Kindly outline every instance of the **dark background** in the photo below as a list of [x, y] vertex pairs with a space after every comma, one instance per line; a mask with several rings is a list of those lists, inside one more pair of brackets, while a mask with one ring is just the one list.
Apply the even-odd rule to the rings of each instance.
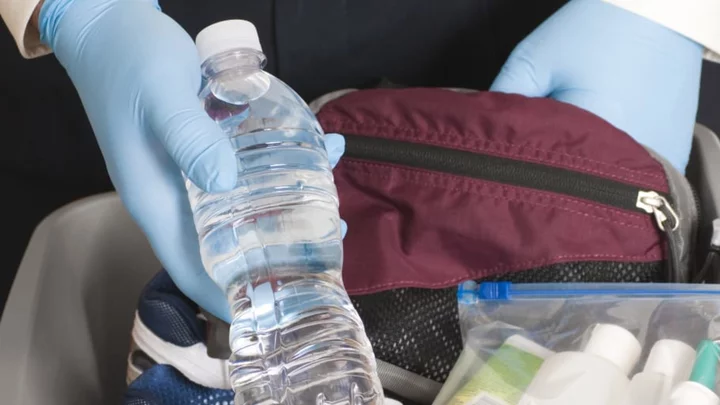
[[[412, 86], [452, 86], [487, 89], [513, 47], [565, 1], [558, 0], [263, 0], [176, 0], [162, 2], [164, 11], [177, 20], [194, 37], [200, 29], [219, 20], [241, 18], [253, 21], [258, 28], [269, 61], [268, 70], [290, 84], [307, 100], [338, 88], [374, 86], [383, 76], [394, 82]], [[102, 158], [79, 100], [62, 68], [52, 55], [32, 60], [22, 59], [3, 24], [0, 33], [0, 112], [2, 144], [0, 148], [0, 183], [2, 187], [0, 202], [5, 237], [0, 249], [0, 312], [33, 228], [53, 210], [73, 200], [112, 189]], [[704, 65], [699, 121], [720, 132], [720, 63]]]

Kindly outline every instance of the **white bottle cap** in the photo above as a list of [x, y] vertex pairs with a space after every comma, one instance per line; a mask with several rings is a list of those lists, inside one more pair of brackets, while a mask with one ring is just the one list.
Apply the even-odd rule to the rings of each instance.
[[628, 375], [637, 363], [642, 349], [640, 343], [632, 333], [625, 329], [619, 326], [610, 324], [599, 324], [594, 327], [589, 340], [583, 352], [600, 357], [608, 361], [617, 366], [624, 375]]
[[681, 341], [669, 339], [664, 339], [656, 342], [652, 347], [645, 365], [643, 371], [661, 374], [670, 377], [674, 385], [678, 382], [688, 380], [690, 377], [695, 359], [696, 353], [693, 348]]
[[248, 48], [262, 52], [259, 36], [255, 27], [252, 23], [244, 20], [226, 20], [211, 25], [202, 30], [196, 37], [196, 46], [202, 63], [210, 57], [233, 49]]
[[670, 398], [670, 405], [720, 405], [720, 398], [712, 391], [706, 387], [698, 383], [687, 381], [678, 385], [673, 391]]

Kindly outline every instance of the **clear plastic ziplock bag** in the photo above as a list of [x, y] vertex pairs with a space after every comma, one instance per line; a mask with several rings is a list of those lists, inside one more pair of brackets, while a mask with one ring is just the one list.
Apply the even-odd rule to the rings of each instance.
[[699, 284], [515, 284], [505, 282], [469, 283], [462, 284], [458, 291], [460, 321], [465, 345], [463, 352], [434, 405], [719, 405], [717, 368], [720, 360], [720, 349], [716, 342], [720, 337], [720, 286]]

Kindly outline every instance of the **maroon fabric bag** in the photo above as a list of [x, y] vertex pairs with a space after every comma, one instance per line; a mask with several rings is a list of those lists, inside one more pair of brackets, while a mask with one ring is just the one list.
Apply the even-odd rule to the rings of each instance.
[[343, 274], [346, 287], [363, 320], [378, 359], [443, 383], [463, 347], [457, 322], [456, 285], [467, 280], [504, 280], [528, 282], [684, 282], [690, 277], [693, 237], [698, 215], [692, 191], [684, 177], [628, 135], [590, 113], [570, 105], [550, 100], [487, 92], [464, 92], [445, 89], [414, 88], [344, 91], [329, 95], [311, 103], [325, 131], [345, 134], [347, 151], [334, 172], [340, 198], [341, 215], [348, 223]]
[[[343, 281], [361, 318], [376, 355], [383, 388], [400, 396], [406, 405], [428, 402], [446, 379], [463, 349], [458, 317], [457, 286], [467, 280], [501, 280], [523, 282], [684, 282], [692, 278], [694, 237], [699, 215], [694, 195], [688, 181], [661, 158], [603, 120], [583, 110], [551, 100], [496, 93], [419, 88], [399, 89], [345, 90], [326, 95], [310, 104], [325, 131], [344, 134], [347, 150], [334, 172], [340, 199], [340, 215], [349, 223], [344, 245]], [[227, 327], [211, 317], [209, 346], [227, 354]]]

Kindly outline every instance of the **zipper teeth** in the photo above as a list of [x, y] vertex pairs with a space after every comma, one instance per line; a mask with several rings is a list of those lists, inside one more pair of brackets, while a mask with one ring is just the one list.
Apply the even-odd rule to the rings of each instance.
[[643, 285], [633, 286], [626, 288], [620, 288], [610, 285], [568, 287], [567, 283], [561, 288], [541, 288], [525, 289], [520, 285], [504, 282], [485, 282], [466, 287], [462, 285], [458, 291], [459, 302], [471, 302], [475, 300], [486, 301], [501, 301], [529, 299], [556, 299], [612, 297], [659, 298], [666, 298], [700, 296], [715, 296], [720, 295], [720, 289], [699, 289], [685, 288], [680, 284], [671, 285], [663, 284], [653, 286]]
[[719, 295], [720, 291], [706, 290], [695, 290], [673, 289], [664, 290], [644, 289], [640, 288], [638, 289], [611, 289], [597, 290], [587, 289], [555, 291], [549, 290], [545, 290], [529, 291], [525, 292], [521, 291], [511, 292], [510, 299], [545, 298], [579, 297], [579, 298], [586, 297], [612, 296], [655, 297], [690, 296], [709, 295]]
[[545, 165], [489, 155], [403, 141], [357, 135], [345, 134], [346, 144], [345, 158], [378, 161], [494, 182], [509, 185], [567, 195], [630, 211], [637, 212], [636, 202], [638, 193], [642, 190], [639, 187], [583, 173]]

